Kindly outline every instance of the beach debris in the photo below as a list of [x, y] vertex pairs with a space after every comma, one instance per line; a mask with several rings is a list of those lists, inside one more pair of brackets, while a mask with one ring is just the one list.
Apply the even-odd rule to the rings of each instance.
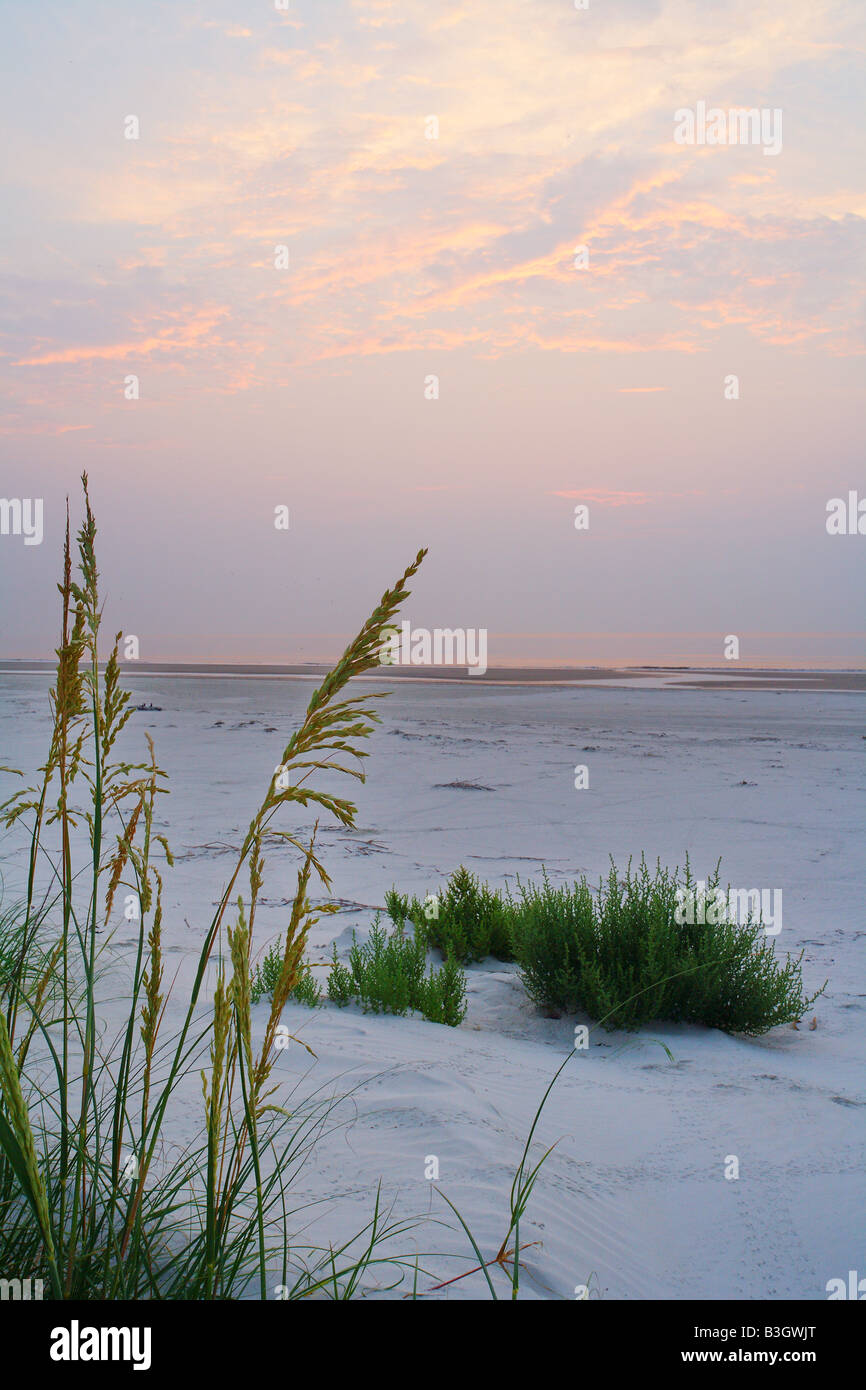
[[462, 790], [485, 791], [493, 791], [493, 788], [480, 784], [473, 783], [468, 781], [459, 780], [447, 783], [439, 784], [434, 784], [434, 789], [451, 789]]

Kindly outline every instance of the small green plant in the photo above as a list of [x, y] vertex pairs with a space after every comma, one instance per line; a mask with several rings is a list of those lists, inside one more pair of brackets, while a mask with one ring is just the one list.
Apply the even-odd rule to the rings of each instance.
[[392, 889], [386, 896], [386, 908], [393, 922], [398, 926], [410, 920], [424, 933], [427, 943], [463, 963], [482, 960], [491, 955], [500, 960], [509, 961], [514, 959], [512, 932], [513, 913], [502, 897], [469, 872], [464, 866], [460, 866], [451, 876], [442, 892], [424, 902], [401, 895]]
[[431, 1022], [457, 1026], [466, 1015], [466, 978], [454, 956], [448, 956], [440, 969], [426, 967], [426, 938], [423, 930], [416, 929], [410, 937], [400, 921], [390, 936], [377, 915], [368, 940], [360, 944], [354, 936], [347, 966], [338, 961], [335, 946], [328, 984], [329, 1000], [343, 1006], [357, 999], [365, 1011], [390, 1013], [402, 1016], [415, 1009]]
[[[251, 1003], [255, 1005], [265, 996], [272, 997], [275, 989], [278, 987], [283, 967], [284, 952], [281, 948], [281, 937], [270, 947], [251, 975], [250, 986]], [[310, 1007], [318, 1007], [322, 998], [322, 989], [317, 981], [309, 964], [301, 962], [298, 968], [297, 977], [287, 996], [287, 1002], [292, 1001], [302, 1003]]]

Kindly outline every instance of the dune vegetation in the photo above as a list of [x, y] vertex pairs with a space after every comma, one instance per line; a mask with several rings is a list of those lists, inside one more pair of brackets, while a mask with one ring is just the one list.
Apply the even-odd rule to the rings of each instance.
[[[740, 923], [713, 909], [720, 884], [719, 864], [705, 882], [696, 886], [687, 860], [684, 872], [657, 866], [652, 874], [643, 858], [635, 871], [629, 863], [622, 875], [612, 862], [608, 877], [593, 889], [584, 875], [572, 885], [553, 887], [545, 876], [540, 885], [518, 883], [516, 893], [494, 891], [461, 866], [438, 893], [421, 900], [391, 890], [385, 901], [394, 923], [412, 922], [429, 946], [440, 949], [448, 960], [471, 962], [489, 957], [517, 962], [529, 996], [541, 1009], [582, 1013], [612, 1029], [633, 1029], [653, 1021], [690, 1022], [753, 1036], [801, 1019], [823, 988], [806, 995], [802, 980], [802, 954], [780, 958], [757, 915]], [[692, 912], [683, 913], [682, 903], [692, 901]]]

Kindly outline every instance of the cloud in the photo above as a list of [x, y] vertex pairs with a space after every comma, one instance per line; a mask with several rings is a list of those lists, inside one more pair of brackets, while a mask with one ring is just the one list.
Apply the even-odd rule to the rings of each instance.
[[202, 26], [207, 29], [214, 29], [219, 31], [224, 37], [233, 38], [250, 38], [254, 36], [252, 30], [241, 25], [231, 24], [226, 24], [222, 21], [218, 20], [204, 20]]
[[575, 500], [603, 507], [637, 507], [674, 498], [707, 496], [706, 489], [692, 489], [684, 491], [656, 491], [652, 492], [609, 489], [588, 488], [581, 490], [556, 490], [547, 494], [569, 500]]
[[619, 507], [626, 506], [643, 506], [651, 500], [650, 494], [644, 492], [589, 488], [582, 490], [555, 490], [550, 495], [570, 500], [579, 500], [585, 503], [591, 503], [601, 506]]
[[126, 341], [107, 343], [80, 343], [61, 348], [36, 350], [30, 355], [19, 358], [13, 365], [20, 367], [79, 363], [98, 360], [125, 360], [146, 358], [154, 353], [174, 353], [203, 348], [215, 341], [214, 329], [229, 316], [229, 310], [223, 306], [179, 312], [180, 322], [164, 326], [156, 334]]
[[[760, 100], [804, 63], [825, 82], [847, 41], [846, 22], [830, 4], [791, 0], [782, 23], [772, 0], [745, 0], [695, 14], [672, 2], [579, 12], [562, 3], [491, 0], [443, 8], [418, 0], [337, 0], [305, 23], [276, 11], [254, 27], [207, 18], [204, 27], [244, 43], [213, 46], [191, 83], [167, 61], [161, 104], [143, 120], [141, 141], [104, 140], [92, 156], [85, 141], [42, 151], [34, 168], [19, 159], [28, 186], [51, 188], [53, 241], [76, 266], [91, 304], [78, 317], [54, 311], [38, 288], [51, 278], [33, 268], [31, 303], [18, 303], [7, 359], [19, 367], [68, 366], [140, 356], [193, 368], [208, 353], [213, 389], [235, 390], [278, 378], [287, 360], [295, 365], [460, 348], [485, 359], [517, 353], [698, 356], [712, 351], [733, 330], [771, 347], [852, 357], [863, 352], [863, 311], [850, 289], [864, 242], [866, 196], [850, 177], [842, 184], [789, 141], [778, 169], [750, 148], [679, 147], [673, 141], [673, 112], [703, 97], [726, 107]], [[276, 244], [289, 246], [292, 266], [282, 277], [272, 264]], [[217, 279], [224, 298], [214, 318], [207, 311]], [[436, 113], [440, 138], [425, 139], [425, 120]], [[588, 247], [589, 266], [575, 267], [576, 246]], [[136, 279], [145, 271], [160, 273], [142, 288]], [[174, 317], [185, 301], [187, 322]]]

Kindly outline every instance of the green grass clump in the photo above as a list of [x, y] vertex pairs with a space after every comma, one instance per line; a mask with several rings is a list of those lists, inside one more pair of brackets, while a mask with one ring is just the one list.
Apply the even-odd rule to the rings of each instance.
[[[280, 937], [265, 954], [262, 960], [252, 973], [250, 981], [250, 996], [252, 1004], [257, 1004], [264, 997], [273, 997], [274, 990], [278, 987], [283, 968], [284, 951], [281, 947]], [[317, 1007], [322, 1001], [322, 989], [308, 964], [301, 962], [298, 967], [296, 980], [289, 990], [286, 1000], [304, 1004], [310, 1007]]]
[[335, 946], [332, 967], [328, 982], [328, 994], [331, 1001], [343, 1006], [355, 1000], [360, 1002], [365, 1011], [391, 1013], [401, 1016], [415, 1009], [431, 1022], [457, 1026], [466, 1015], [466, 978], [456, 959], [449, 955], [440, 969], [426, 967], [426, 939], [423, 930], [416, 929], [410, 937], [400, 922], [390, 936], [377, 915], [367, 942], [361, 943], [354, 939], [347, 966], [338, 961]]
[[694, 912], [697, 924], [676, 921], [683, 893], [697, 894], [708, 908], [719, 886], [719, 865], [701, 889], [694, 884], [687, 859], [684, 873], [659, 866], [652, 875], [643, 859], [635, 872], [629, 864], [622, 879], [613, 863], [608, 878], [592, 890], [585, 876], [570, 886], [552, 888], [545, 874], [542, 885], [519, 885], [516, 896], [496, 892], [460, 866], [439, 896], [422, 901], [392, 891], [386, 895], [386, 908], [399, 930], [410, 920], [428, 943], [459, 962], [479, 961], [489, 955], [518, 962], [526, 990], [538, 1007], [583, 1012], [611, 1028], [633, 1029], [651, 1021], [689, 1021], [735, 1033], [758, 1035], [778, 1025], [799, 1020], [818, 996], [803, 993], [801, 956], [780, 958], [759, 920], [713, 922], [711, 913]]
[[[572, 886], [555, 889], [545, 880], [542, 886], [522, 886], [515, 906], [514, 945], [526, 990], [538, 1005], [570, 1011], [581, 1009], [610, 1028], [634, 1029], [652, 1020], [695, 1022], [733, 1033], [756, 1035], [782, 1024], [799, 1020], [824, 988], [807, 997], [802, 987], [801, 955], [780, 960], [759, 922], [678, 923], [679, 892], [695, 889], [687, 863], [685, 875], [658, 866], [652, 876], [643, 858], [635, 873], [630, 864], [621, 880], [613, 863], [608, 878], [593, 895], [584, 877]], [[706, 884], [705, 897], [710, 901], [719, 883], [718, 867]]]
[[483, 960], [489, 955], [506, 962], [514, 959], [512, 932], [513, 912], [509, 903], [461, 865], [451, 876], [442, 892], [423, 902], [415, 897], [409, 898], [391, 890], [386, 896], [386, 907], [392, 920], [398, 926], [410, 920], [423, 931], [428, 944], [463, 963]]

